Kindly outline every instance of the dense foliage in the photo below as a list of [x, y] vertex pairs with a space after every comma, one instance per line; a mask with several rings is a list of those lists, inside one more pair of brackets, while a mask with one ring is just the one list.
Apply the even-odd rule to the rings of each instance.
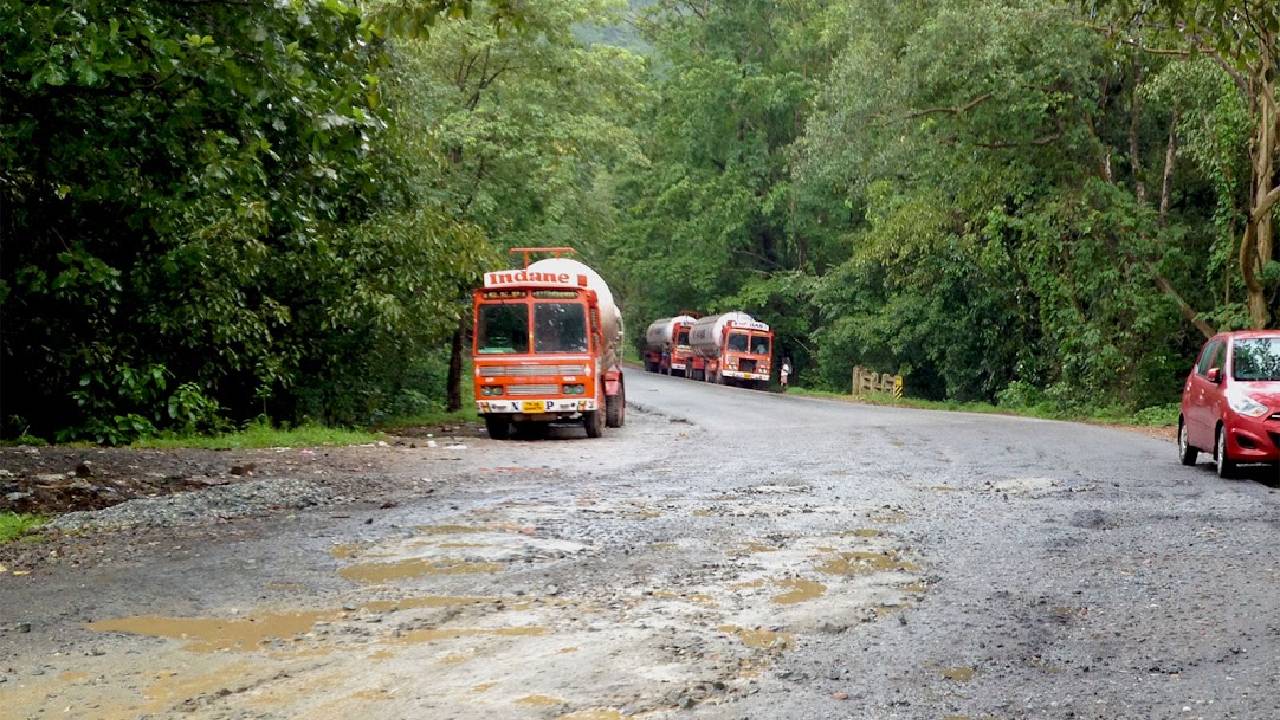
[[[646, 26], [660, 58], [654, 81], [662, 96], [639, 120], [652, 165], [629, 172], [619, 204], [627, 221], [609, 243], [635, 321], [689, 307], [711, 311], [742, 307], [781, 330], [780, 350], [794, 357], [802, 382], [846, 389], [853, 364], [906, 373], [908, 390], [920, 396], [1066, 406], [1147, 406], [1176, 400], [1179, 379], [1206, 332], [1260, 323], [1237, 255], [1250, 210], [1250, 134], [1258, 112], [1237, 89], [1230, 69], [1199, 52], [1148, 49], [1164, 39], [1156, 21], [1133, 22], [1132, 8], [1008, 0], [761, 2], [667, 0], [648, 13]], [[1277, 275], [1269, 244], [1255, 267], [1270, 317]]]
[[986, 0], [632, 0], [369, 0], [222, 1], [0, 0], [0, 416], [2, 431], [118, 442], [164, 430], [211, 430], [257, 417], [351, 423], [438, 408], [459, 374], [469, 287], [512, 244], [574, 245], [614, 283], [635, 339], [650, 319], [680, 310], [746, 310], [773, 325], [803, 384], [846, 389], [853, 364], [906, 373], [909, 392], [925, 397], [1136, 408], [1174, 400], [1180, 375], [1206, 332], [1271, 322], [1280, 281], [1272, 228], [1277, 201], [1276, 8], [1256, 0], [1185, 2]]

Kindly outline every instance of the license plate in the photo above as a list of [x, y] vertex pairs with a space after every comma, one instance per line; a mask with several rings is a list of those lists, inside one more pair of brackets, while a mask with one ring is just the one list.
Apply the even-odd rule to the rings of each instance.
[[524, 413], [541, 413], [546, 411], [546, 405], [545, 401], [522, 401], [521, 406], [521, 411]]

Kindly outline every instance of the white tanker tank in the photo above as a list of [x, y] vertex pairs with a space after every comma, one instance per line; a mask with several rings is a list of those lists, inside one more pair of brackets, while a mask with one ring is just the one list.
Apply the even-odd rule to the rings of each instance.
[[675, 339], [676, 326], [695, 323], [696, 319], [688, 315], [680, 315], [673, 317], [659, 319], [650, 324], [646, 331], [646, 348], [651, 350], [664, 351], [669, 351]]
[[607, 366], [615, 365], [623, 337], [622, 315], [615, 302], [609, 286], [601, 276], [590, 267], [579, 261], [566, 258], [548, 258], [532, 262], [525, 270], [529, 273], [567, 274], [572, 278], [585, 275], [587, 288], [595, 292], [600, 313], [602, 330], [606, 346], [605, 351], [602, 355], [602, 365]]
[[714, 358], [718, 356], [721, 348], [725, 328], [732, 324], [736, 326], [764, 330], [768, 331], [768, 325], [759, 322], [745, 312], [737, 311], [710, 316], [696, 320], [690, 332], [690, 344], [695, 353], [708, 358]]

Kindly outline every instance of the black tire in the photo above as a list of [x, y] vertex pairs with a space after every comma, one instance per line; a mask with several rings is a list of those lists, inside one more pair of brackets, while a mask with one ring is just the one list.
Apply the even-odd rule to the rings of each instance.
[[1230, 458], [1227, 446], [1226, 439], [1225, 426], [1220, 424], [1217, 430], [1214, 455], [1217, 474], [1221, 479], [1230, 479], [1235, 477], [1237, 472], [1237, 463]]
[[496, 440], [505, 440], [509, 439], [511, 432], [511, 423], [505, 416], [492, 414], [486, 414], [484, 418], [486, 429], [490, 438]]
[[605, 411], [598, 410], [584, 412], [583, 417], [583, 423], [588, 437], [593, 439], [602, 437], [605, 426]]
[[625, 422], [625, 386], [620, 379], [620, 385], [618, 394], [614, 396], [606, 396], [606, 426], [610, 428], [619, 428], [623, 426]]
[[1180, 417], [1178, 427], [1177, 445], [1180, 463], [1185, 466], [1194, 466], [1197, 461], [1199, 452], [1195, 447], [1190, 446], [1184, 421]]

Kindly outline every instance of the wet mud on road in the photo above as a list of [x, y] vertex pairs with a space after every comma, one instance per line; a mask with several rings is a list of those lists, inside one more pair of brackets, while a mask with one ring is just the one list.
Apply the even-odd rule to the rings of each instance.
[[1275, 558], [1280, 522], [1273, 472], [1222, 482], [1207, 469], [1178, 467], [1169, 443], [1115, 430], [1055, 422], [857, 406], [706, 385], [630, 372], [628, 426], [594, 442], [562, 429], [552, 439], [500, 443], [474, 437], [454, 448], [391, 448], [377, 492], [388, 501], [333, 505], [186, 529], [180, 537], [105, 535], [96, 540], [106, 561], [52, 564], [23, 577], [0, 576], [0, 706], [17, 718], [526, 718], [571, 720], [645, 718], [1280, 718], [1280, 563]]

